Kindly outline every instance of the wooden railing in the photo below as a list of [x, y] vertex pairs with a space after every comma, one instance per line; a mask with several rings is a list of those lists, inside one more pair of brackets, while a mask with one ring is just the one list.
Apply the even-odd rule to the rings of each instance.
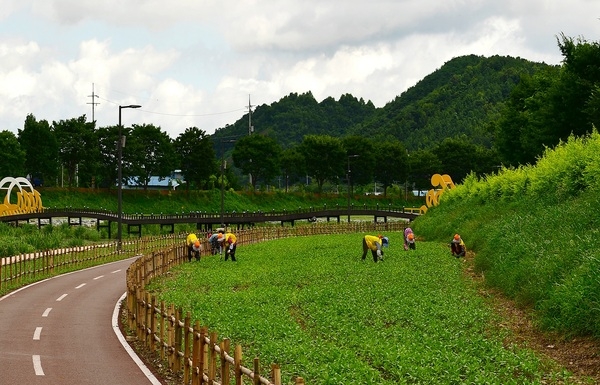
[[0, 294], [9, 291], [23, 285], [71, 271], [113, 261], [125, 259], [136, 255], [140, 255], [168, 247], [180, 242], [179, 236], [172, 234], [147, 237], [128, 240], [122, 243], [122, 251], [118, 252], [116, 242], [59, 249], [53, 249], [28, 253], [24, 253], [9, 257], [0, 258]]
[[[281, 370], [277, 364], [270, 365], [269, 379], [261, 375], [260, 359], [254, 357], [252, 369], [243, 366], [241, 345], [236, 345], [232, 357], [230, 353], [230, 341], [226, 338], [219, 342], [215, 332], [209, 333], [207, 326], [201, 326], [199, 322], [191, 320], [189, 311], [184, 317], [184, 310], [175, 308], [173, 304], [158, 303], [156, 298], [144, 289], [151, 280], [164, 274], [172, 267], [187, 262], [187, 249], [183, 240], [185, 234], [181, 234], [182, 241], [178, 245], [145, 255], [137, 259], [127, 270], [127, 300], [128, 326], [145, 345], [153, 352], [159, 352], [161, 359], [168, 363], [168, 368], [175, 373], [183, 373], [183, 384], [201, 385], [205, 384], [218, 385], [230, 384], [230, 379], [234, 378], [236, 384], [242, 384], [244, 377], [249, 378], [253, 384], [281, 385]], [[236, 232], [238, 244], [242, 245], [295, 236], [305, 236], [361, 232], [375, 234], [388, 231], [403, 231], [407, 224], [399, 222], [382, 223], [352, 222], [337, 224], [313, 224], [308, 226], [288, 227], [259, 227]], [[205, 256], [210, 255], [210, 248], [206, 240], [201, 254]], [[303, 377], [298, 377], [294, 380], [297, 385], [305, 383]]]

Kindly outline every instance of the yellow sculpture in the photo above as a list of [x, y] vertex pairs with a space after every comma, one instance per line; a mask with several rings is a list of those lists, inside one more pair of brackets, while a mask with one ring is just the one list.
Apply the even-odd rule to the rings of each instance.
[[[0, 204], [0, 216], [11, 215], [25, 213], [35, 212], [43, 209], [41, 197], [40, 193], [36, 190], [33, 187], [28, 179], [21, 177], [14, 178], [12, 177], [5, 177], [0, 182], [0, 190], [7, 190], [2, 204]], [[16, 196], [17, 203], [11, 203], [11, 197]], [[12, 191], [17, 189], [19, 191]]]
[[421, 206], [420, 210], [420, 214], [425, 214], [429, 207], [438, 206], [440, 198], [444, 192], [455, 187], [455, 186], [450, 176], [446, 174], [442, 175], [438, 174], [434, 174], [431, 178], [431, 183], [434, 188], [429, 190], [426, 195], [426, 205]]

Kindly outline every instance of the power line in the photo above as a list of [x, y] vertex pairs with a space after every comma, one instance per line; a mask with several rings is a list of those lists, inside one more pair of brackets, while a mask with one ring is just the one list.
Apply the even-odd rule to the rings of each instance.
[[[244, 109], [237, 109], [228, 111], [211, 113], [201, 114], [178, 114], [168, 113], [153, 111], [146, 110], [142, 108], [140, 111], [151, 114], [168, 116], [183, 117], [197, 117], [210, 116], [227, 114], [241, 111]], [[111, 101], [107, 99], [101, 98], [96, 95], [98, 98], [115, 105], [119, 105], [119, 103]]]

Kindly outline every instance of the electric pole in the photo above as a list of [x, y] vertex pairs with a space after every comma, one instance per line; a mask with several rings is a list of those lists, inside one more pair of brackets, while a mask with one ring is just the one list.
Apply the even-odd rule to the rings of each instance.
[[101, 104], [99, 102], [95, 102], [95, 98], [99, 96], [94, 93], [94, 83], [92, 83], [92, 95], [87, 96], [92, 98], [92, 102], [90, 103], [86, 103], [92, 105], [92, 122], [95, 122], [95, 105]]

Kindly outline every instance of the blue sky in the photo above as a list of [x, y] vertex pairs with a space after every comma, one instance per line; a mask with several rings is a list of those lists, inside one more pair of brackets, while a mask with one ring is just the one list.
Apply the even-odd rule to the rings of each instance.
[[174, 0], [167, 2], [160, 0], [0, 0], [0, 130], [18, 132], [28, 114], [49, 122], [85, 116], [92, 118], [92, 92], [97, 96], [93, 113], [99, 127], [118, 124], [118, 105], [141, 104], [141, 109], [123, 111], [123, 124], [156, 124], [174, 139], [187, 128], [195, 126], [209, 133], [246, 115], [249, 95], [252, 105], [270, 104], [293, 92], [312, 92], [317, 100], [349, 93], [381, 107], [454, 57], [470, 54], [487, 56], [506, 55], [559, 65], [561, 58], [556, 38], [560, 33], [597, 42], [600, 31], [600, 1], [506, 0], [501, 2], [484, 0], [372, 0], [368, 2], [351, 0], [236, 0]]

